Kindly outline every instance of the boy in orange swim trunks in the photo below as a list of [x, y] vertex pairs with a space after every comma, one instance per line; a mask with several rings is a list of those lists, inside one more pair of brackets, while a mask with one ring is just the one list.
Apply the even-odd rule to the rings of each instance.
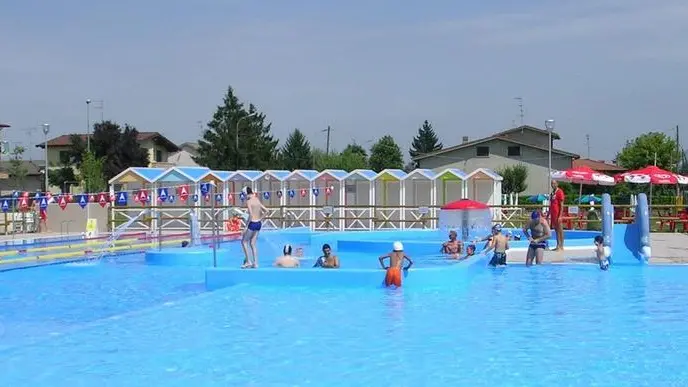
[[[413, 265], [413, 261], [403, 252], [403, 244], [397, 241], [393, 243], [393, 251], [378, 258], [382, 269], [386, 270], [385, 281], [385, 286], [389, 287], [389, 286], [393, 285], [396, 287], [401, 287], [402, 283], [402, 270], [406, 271]], [[385, 268], [384, 259], [389, 257], [390, 261], [389, 266]], [[408, 265], [404, 268], [403, 266], [404, 259], [408, 261]]]

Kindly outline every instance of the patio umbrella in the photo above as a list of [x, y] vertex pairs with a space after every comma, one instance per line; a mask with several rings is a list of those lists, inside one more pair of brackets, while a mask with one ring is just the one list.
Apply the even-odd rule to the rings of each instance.
[[594, 195], [584, 195], [586, 196], [582, 196], [579, 200], [580, 203], [588, 203], [592, 202], [597, 203], [601, 202], [601, 198]]
[[579, 202], [581, 202], [582, 196], [582, 185], [615, 185], [615, 180], [613, 177], [597, 172], [586, 166], [579, 166], [581, 167], [572, 168], [561, 171], [553, 171], [551, 175], [552, 180], [563, 181], [575, 184], [579, 184]]
[[528, 199], [529, 202], [534, 203], [541, 203], [547, 200], [547, 196], [543, 194], [538, 194], [536, 195], [530, 196]]
[[616, 182], [624, 182], [636, 184], [650, 184], [650, 205], [652, 202], [652, 189], [653, 185], [683, 185], [688, 184], [688, 177], [683, 176], [669, 171], [664, 170], [656, 166], [652, 165], [637, 170], [624, 172], [615, 176]]

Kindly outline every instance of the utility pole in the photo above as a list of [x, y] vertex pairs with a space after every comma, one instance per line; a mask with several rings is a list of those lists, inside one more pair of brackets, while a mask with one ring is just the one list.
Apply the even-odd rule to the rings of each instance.
[[329, 155], [330, 145], [330, 139], [331, 127], [328, 125], [327, 129], [322, 130], [322, 132], [326, 132], [327, 133], [326, 146], [326, 155]]
[[676, 158], [677, 156], [676, 164], [676, 168], [675, 172], [678, 174], [680, 170], [680, 164], [683, 160], [679, 139], [679, 127], [680, 126], [676, 125], [675, 142], [676, 140]]
[[586, 134], [586, 138], [587, 154], [587, 158], [590, 159], [590, 135], [588, 134]]

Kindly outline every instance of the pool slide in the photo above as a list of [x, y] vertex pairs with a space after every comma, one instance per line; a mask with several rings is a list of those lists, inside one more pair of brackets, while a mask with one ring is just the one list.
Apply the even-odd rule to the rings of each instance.
[[637, 198], [634, 223], [628, 224], [614, 224], [614, 207], [611, 202], [611, 198], [609, 194], [603, 194], [602, 199], [602, 234], [604, 239], [605, 253], [612, 265], [631, 265], [646, 264], [651, 256], [649, 212], [649, 208], [646, 194], [640, 193]]

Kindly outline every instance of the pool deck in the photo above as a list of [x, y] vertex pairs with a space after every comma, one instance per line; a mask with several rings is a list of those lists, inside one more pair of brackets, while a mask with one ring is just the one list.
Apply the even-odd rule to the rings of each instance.
[[[653, 255], [650, 260], [650, 264], [657, 265], [684, 264], [688, 264], [688, 234], [678, 233], [651, 233], [651, 239]], [[554, 263], [561, 263], [575, 261], [585, 262], [593, 260], [592, 254], [593, 246], [583, 247], [569, 248], [562, 252], [548, 251], [545, 252], [544, 261]], [[523, 263], [525, 259], [525, 249], [513, 249], [508, 252], [507, 257], [509, 263]]]

